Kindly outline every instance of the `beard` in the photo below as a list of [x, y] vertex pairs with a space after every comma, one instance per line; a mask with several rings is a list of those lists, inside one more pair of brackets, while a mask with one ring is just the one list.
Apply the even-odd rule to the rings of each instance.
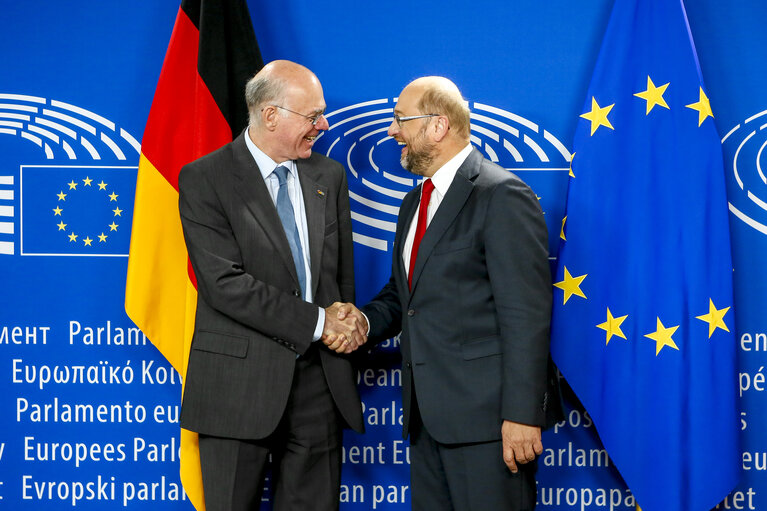
[[423, 176], [430, 167], [434, 160], [435, 144], [430, 143], [425, 140], [425, 130], [422, 130], [414, 139], [413, 141], [407, 144], [408, 148], [407, 154], [403, 155], [400, 160], [401, 166], [405, 169], [414, 174]]

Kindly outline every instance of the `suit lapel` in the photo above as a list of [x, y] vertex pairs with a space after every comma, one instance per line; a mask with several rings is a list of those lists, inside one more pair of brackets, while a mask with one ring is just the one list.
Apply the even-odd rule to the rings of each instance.
[[234, 164], [234, 174], [237, 182], [235, 188], [240, 197], [251, 212], [255, 220], [262, 228], [282, 259], [297, 285], [298, 279], [289, 244], [283, 227], [276, 209], [257, 164], [247, 148], [244, 137], [248, 131], [244, 131], [233, 143]]
[[306, 213], [312, 281], [312, 296], [316, 296], [317, 289], [320, 278], [321, 259], [325, 233], [325, 214], [327, 191], [327, 186], [322, 185], [315, 180], [318, 176], [314, 166], [309, 160], [299, 160], [297, 166]]
[[467, 158], [457, 171], [453, 180], [435, 215], [426, 230], [419, 247], [412, 280], [412, 292], [416, 289], [418, 280], [434, 248], [461, 210], [471, 194], [473, 187], [473, 180], [479, 172], [479, 166], [482, 160], [482, 155], [474, 148]]

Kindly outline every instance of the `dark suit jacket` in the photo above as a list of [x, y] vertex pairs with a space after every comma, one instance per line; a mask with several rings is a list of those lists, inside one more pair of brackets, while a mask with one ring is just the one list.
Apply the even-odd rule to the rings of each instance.
[[[318, 317], [318, 305], [325, 307], [336, 301], [354, 301], [351, 223], [345, 171], [340, 164], [316, 153], [297, 164], [307, 217], [314, 305], [301, 300], [296, 272], [285, 232], [259, 169], [247, 148], [243, 133], [233, 142], [183, 168], [179, 176], [180, 212], [186, 244], [197, 280], [198, 298], [194, 335], [188, 365], [181, 414], [181, 427], [208, 435], [246, 439], [261, 439], [274, 431], [286, 407], [298, 354], [303, 354], [310, 347]], [[320, 341], [320, 355], [327, 382], [337, 406], [348, 425], [358, 431], [363, 430], [361, 408], [350, 360], [323, 348]]]
[[407, 231], [419, 205], [420, 185], [405, 197], [400, 210], [394, 244], [391, 280], [364, 310], [371, 324], [370, 340], [379, 341], [402, 332], [404, 437], [407, 433], [414, 394], [426, 429], [441, 443], [467, 443], [500, 439], [502, 419], [544, 427], [548, 403], [547, 384], [551, 288], [546, 225], [536, 195], [519, 178], [487, 160], [475, 148], [459, 169], [422, 240], [414, 269], [412, 293], [408, 289], [406, 270], [402, 260], [402, 250]]

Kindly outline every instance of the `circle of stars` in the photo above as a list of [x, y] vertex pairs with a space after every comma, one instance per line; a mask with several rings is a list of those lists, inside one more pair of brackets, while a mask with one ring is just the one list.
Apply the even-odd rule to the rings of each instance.
[[[596, 98], [591, 97], [591, 110], [579, 115], [590, 122], [590, 136], [594, 135], [601, 126], [614, 131], [615, 129], [609, 117], [616, 103], [600, 106]], [[657, 357], [664, 348], [680, 350], [673, 337], [680, 325], [665, 326], [660, 317], [656, 317], [655, 331], [642, 335], [655, 343], [655, 353]], [[648, 74], [645, 90], [632, 94], [646, 102], [645, 115], [649, 116], [655, 107], [671, 109], [663, 95], [671, 83], [656, 86]], [[565, 265], [562, 281], [554, 283], [554, 287], [563, 290], [563, 304], [567, 304], [572, 296], [588, 299], [581, 287], [589, 274], [573, 276]], [[605, 332], [605, 344], [609, 345], [611, 338], [616, 337], [628, 340], [621, 327], [630, 315], [615, 316], [607, 306], [605, 321], [594, 326]], [[730, 332], [723, 318], [731, 307], [717, 309], [712, 299], [709, 299], [709, 313], [700, 315], [694, 317], [708, 324], [708, 334], [709, 340], [717, 329]], [[683, 106], [698, 113], [698, 128], [709, 117], [713, 117], [709, 100], [702, 88], [699, 86], [698, 101]], [[560, 239], [566, 241], [566, 229], [567, 215], [562, 220]], [[574, 178], [571, 159], [570, 177]]]
[[[87, 234], [83, 238], [71, 228], [68, 229], [69, 224], [65, 223], [62, 215], [66, 206], [66, 199], [68, 195], [76, 191], [78, 186], [82, 185], [83, 188], [93, 186], [93, 181], [90, 177], [86, 176], [81, 183], [72, 179], [67, 185], [66, 192], [63, 190], [57, 194], [57, 207], [52, 209], [55, 218], [59, 216], [58, 231], [64, 231], [70, 243], [77, 243], [79, 238], [84, 246], [93, 247], [96, 240]], [[121, 217], [122, 210], [117, 203], [118, 195], [113, 191], [107, 195], [109, 202], [114, 202], [113, 217], [112, 223], [107, 225], [108, 229], [105, 229], [94, 237], [98, 239], [98, 243], [106, 243], [109, 236], [108, 232], [117, 232], [119, 225], [115, 221], [116, 217]], [[98, 190], [106, 193], [108, 184], [103, 181], [96, 183]]]

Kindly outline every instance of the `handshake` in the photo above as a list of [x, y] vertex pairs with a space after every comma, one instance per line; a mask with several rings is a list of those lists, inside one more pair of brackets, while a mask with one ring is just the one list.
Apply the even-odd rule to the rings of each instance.
[[336, 302], [325, 309], [325, 322], [321, 340], [328, 348], [338, 353], [348, 354], [354, 351], [367, 341], [368, 324], [364, 315], [352, 303], [344, 303]]

